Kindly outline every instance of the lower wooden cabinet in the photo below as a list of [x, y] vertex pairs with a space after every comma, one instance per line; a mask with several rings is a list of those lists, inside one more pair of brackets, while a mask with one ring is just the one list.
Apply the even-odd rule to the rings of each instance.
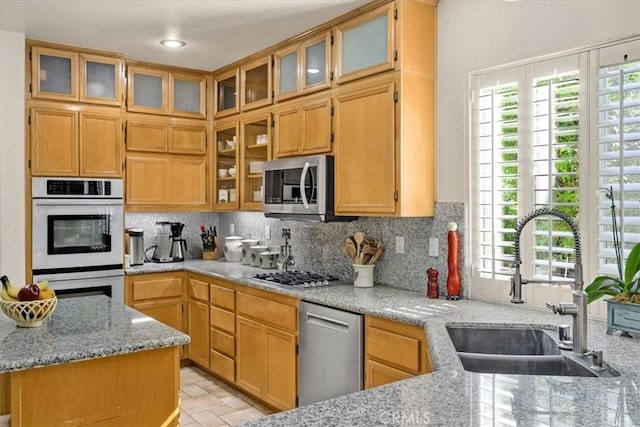
[[284, 410], [296, 407], [297, 387], [297, 366], [298, 300], [292, 298], [252, 289], [237, 290], [236, 297], [236, 385], [277, 409]]
[[[179, 331], [185, 331], [184, 325], [183, 286], [184, 272], [172, 272], [170, 273], [162, 273], [125, 276], [125, 304]], [[180, 353], [181, 358], [184, 354], [181, 346]]]
[[9, 374], [0, 374], [0, 416], [10, 413], [10, 392]]
[[206, 368], [209, 368], [209, 284], [204, 280], [199, 280], [207, 278], [197, 278], [191, 275], [187, 285], [187, 294], [188, 298], [187, 307], [187, 332], [190, 337], [190, 342], [187, 347], [187, 356], [191, 360]]
[[424, 328], [370, 316], [366, 316], [365, 321], [365, 388], [371, 388], [433, 371]]
[[210, 333], [209, 366], [210, 371], [229, 382], [234, 383], [236, 379], [235, 361], [236, 351], [236, 340], [235, 336], [236, 330], [235, 301], [235, 285], [229, 282], [213, 279], [210, 284], [210, 319], [208, 324]]

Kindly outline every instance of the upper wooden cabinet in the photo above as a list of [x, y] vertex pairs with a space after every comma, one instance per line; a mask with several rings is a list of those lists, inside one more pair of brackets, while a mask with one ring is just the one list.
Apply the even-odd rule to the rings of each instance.
[[207, 168], [205, 156], [181, 156], [162, 154], [137, 154], [131, 153], [126, 156], [126, 174], [125, 181], [126, 185], [125, 202], [128, 210], [208, 210], [207, 193]]
[[127, 101], [127, 111], [134, 112], [178, 116], [206, 119], [206, 85], [207, 77], [203, 74], [176, 72], [158, 67], [140, 66], [129, 65], [127, 71], [128, 78]]
[[272, 103], [272, 59], [270, 54], [264, 57], [247, 63], [240, 66], [241, 85], [241, 93], [240, 102], [241, 110], [245, 111], [261, 107]]
[[120, 106], [123, 99], [123, 62], [121, 58], [104, 56], [39, 46], [32, 46], [30, 54], [31, 58], [31, 96], [36, 99], [46, 99]]
[[239, 90], [240, 86], [240, 72], [239, 68], [234, 68], [232, 69], [214, 76], [214, 117], [218, 118], [227, 116], [241, 112], [240, 111], [240, 94]]
[[213, 192], [213, 207], [217, 210], [237, 210], [239, 207], [239, 201], [237, 193], [239, 186], [239, 179], [240, 147], [239, 143], [240, 137], [240, 125], [237, 119], [217, 121], [214, 130], [214, 149]]
[[122, 125], [120, 109], [104, 107], [83, 107], [77, 112], [78, 107], [63, 109], [53, 106], [31, 107], [29, 116], [30, 128], [30, 147], [31, 175], [36, 176], [73, 176], [96, 177], [120, 177], [122, 173]]
[[273, 158], [279, 158], [307, 154], [330, 153], [332, 148], [331, 111], [332, 102], [329, 94], [323, 94], [309, 96], [279, 104], [274, 107], [274, 139]]
[[394, 69], [395, 65], [395, 18], [395, 3], [392, 2], [340, 24], [334, 27], [335, 42], [334, 59], [335, 77], [338, 84], [344, 83], [359, 78], [377, 73]]
[[257, 113], [244, 115], [240, 123], [241, 135], [241, 140], [240, 185], [240, 191], [239, 198], [241, 202], [239, 207], [243, 210], [262, 210], [263, 177], [262, 168], [264, 162], [271, 159], [271, 128], [272, 120], [271, 113], [267, 112], [255, 112]]
[[327, 88], [330, 86], [331, 38], [331, 31], [324, 31], [322, 33], [282, 49], [274, 54], [274, 84], [275, 100], [279, 101], [303, 94]]
[[127, 151], [166, 152], [177, 154], [206, 154], [207, 148], [207, 123], [201, 120], [182, 119], [129, 113], [127, 117], [127, 121], [125, 130]]

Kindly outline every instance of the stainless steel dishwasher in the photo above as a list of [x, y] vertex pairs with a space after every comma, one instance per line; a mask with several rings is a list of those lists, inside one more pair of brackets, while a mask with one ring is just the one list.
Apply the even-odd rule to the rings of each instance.
[[300, 305], [299, 315], [300, 323], [298, 371], [298, 394], [300, 406], [361, 390], [363, 386], [363, 328], [362, 315], [303, 301]]

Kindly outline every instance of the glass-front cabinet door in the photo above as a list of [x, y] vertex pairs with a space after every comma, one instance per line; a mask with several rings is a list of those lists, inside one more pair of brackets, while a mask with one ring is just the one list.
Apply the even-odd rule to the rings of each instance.
[[117, 58], [110, 58], [86, 54], [79, 54], [80, 64], [80, 102], [96, 103], [108, 105], [122, 105], [123, 60]]
[[141, 67], [129, 66], [128, 71], [127, 111], [157, 114], [167, 114], [169, 110], [168, 96], [169, 72]]
[[271, 123], [272, 119], [270, 113], [262, 113], [243, 118], [241, 124], [242, 145], [241, 202], [241, 210], [262, 210], [263, 188], [263, 165], [265, 161], [270, 160], [271, 132]]
[[33, 98], [44, 98], [48, 99], [78, 101], [78, 53], [37, 46], [33, 46], [31, 51], [32, 67], [32, 77], [31, 90]]
[[301, 85], [303, 93], [307, 93], [317, 90], [330, 87], [330, 78], [331, 38], [331, 33], [328, 31], [302, 43], [301, 49], [302, 57], [301, 59], [302, 65], [301, 69], [302, 79]]
[[214, 159], [214, 192], [213, 196], [214, 204], [214, 209], [225, 210], [237, 210], [239, 206], [238, 190], [239, 160], [238, 154], [240, 150], [238, 144], [239, 136], [239, 124], [237, 120], [232, 121], [218, 122], [214, 131], [214, 141], [216, 149]]
[[272, 83], [271, 56], [269, 55], [263, 58], [246, 64], [241, 67], [241, 107], [242, 111], [246, 111], [252, 109], [271, 104], [272, 100]]
[[206, 118], [206, 76], [193, 76], [184, 74], [170, 73], [171, 110], [170, 111], [171, 115], [198, 118]]
[[214, 76], [214, 115], [216, 118], [228, 116], [234, 114], [239, 113], [240, 100], [239, 87], [239, 71], [238, 67]]
[[394, 15], [394, 2], [371, 11], [335, 27], [335, 41], [334, 62], [336, 79], [338, 84], [395, 68], [394, 54], [395, 48]]
[[300, 90], [299, 65], [299, 44], [286, 48], [276, 53], [274, 56], [275, 70], [274, 68], [275, 90], [275, 100], [282, 100], [298, 94]]

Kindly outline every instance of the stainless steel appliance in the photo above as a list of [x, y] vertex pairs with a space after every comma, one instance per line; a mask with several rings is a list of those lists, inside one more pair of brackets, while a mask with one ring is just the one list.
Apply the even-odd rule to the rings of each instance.
[[303, 287], [314, 287], [329, 286], [331, 282], [339, 280], [338, 278], [330, 275], [317, 274], [312, 272], [304, 271], [290, 270], [288, 271], [280, 271], [272, 273], [259, 273], [255, 275], [255, 278], [283, 285]]
[[153, 250], [153, 256], [148, 260], [159, 263], [174, 262], [184, 261], [184, 253], [187, 249], [186, 244], [186, 240], [182, 238], [182, 232], [184, 228], [184, 223], [161, 221], [155, 224], [156, 228], [155, 232], [156, 244], [146, 249], [145, 253], [149, 252]]
[[345, 221], [351, 221], [358, 218], [349, 216], [336, 216], [334, 210], [334, 156], [320, 155], [315, 156], [295, 157], [264, 162], [263, 187], [264, 192], [263, 209], [266, 217], [294, 220], [322, 222]]
[[122, 302], [124, 277], [123, 264], [124, 253], [123, 242], [124, 220], [122, 179], [53, 178], [37, 177], [32, 179], [32, 272], [35, 280], [49, 280], [58, 295], [101, 292]]
[[142, 265], [144, 262], [144, 232], [142, 228], [130, 228], [126, 230], [129, 238], [128, 243], [129, 252], [130, 260], [130, 265]]
[[187, 250], [186, 241], [182, 236], [182, 232], [184, 228], [185, 224], [177, 222], [172, 222], [170, 228], [171, 226], [171, 242], [170, 257], [175, 261], [184, 261], [184, 253]]
[[300, 329], [299, 340], [298, 381], [299, 405], [305, 405], [354, 392], [363, 389], [363, 324], [361, 315], [307, 302], [301, 301], [299, 312], [299, 325]]

